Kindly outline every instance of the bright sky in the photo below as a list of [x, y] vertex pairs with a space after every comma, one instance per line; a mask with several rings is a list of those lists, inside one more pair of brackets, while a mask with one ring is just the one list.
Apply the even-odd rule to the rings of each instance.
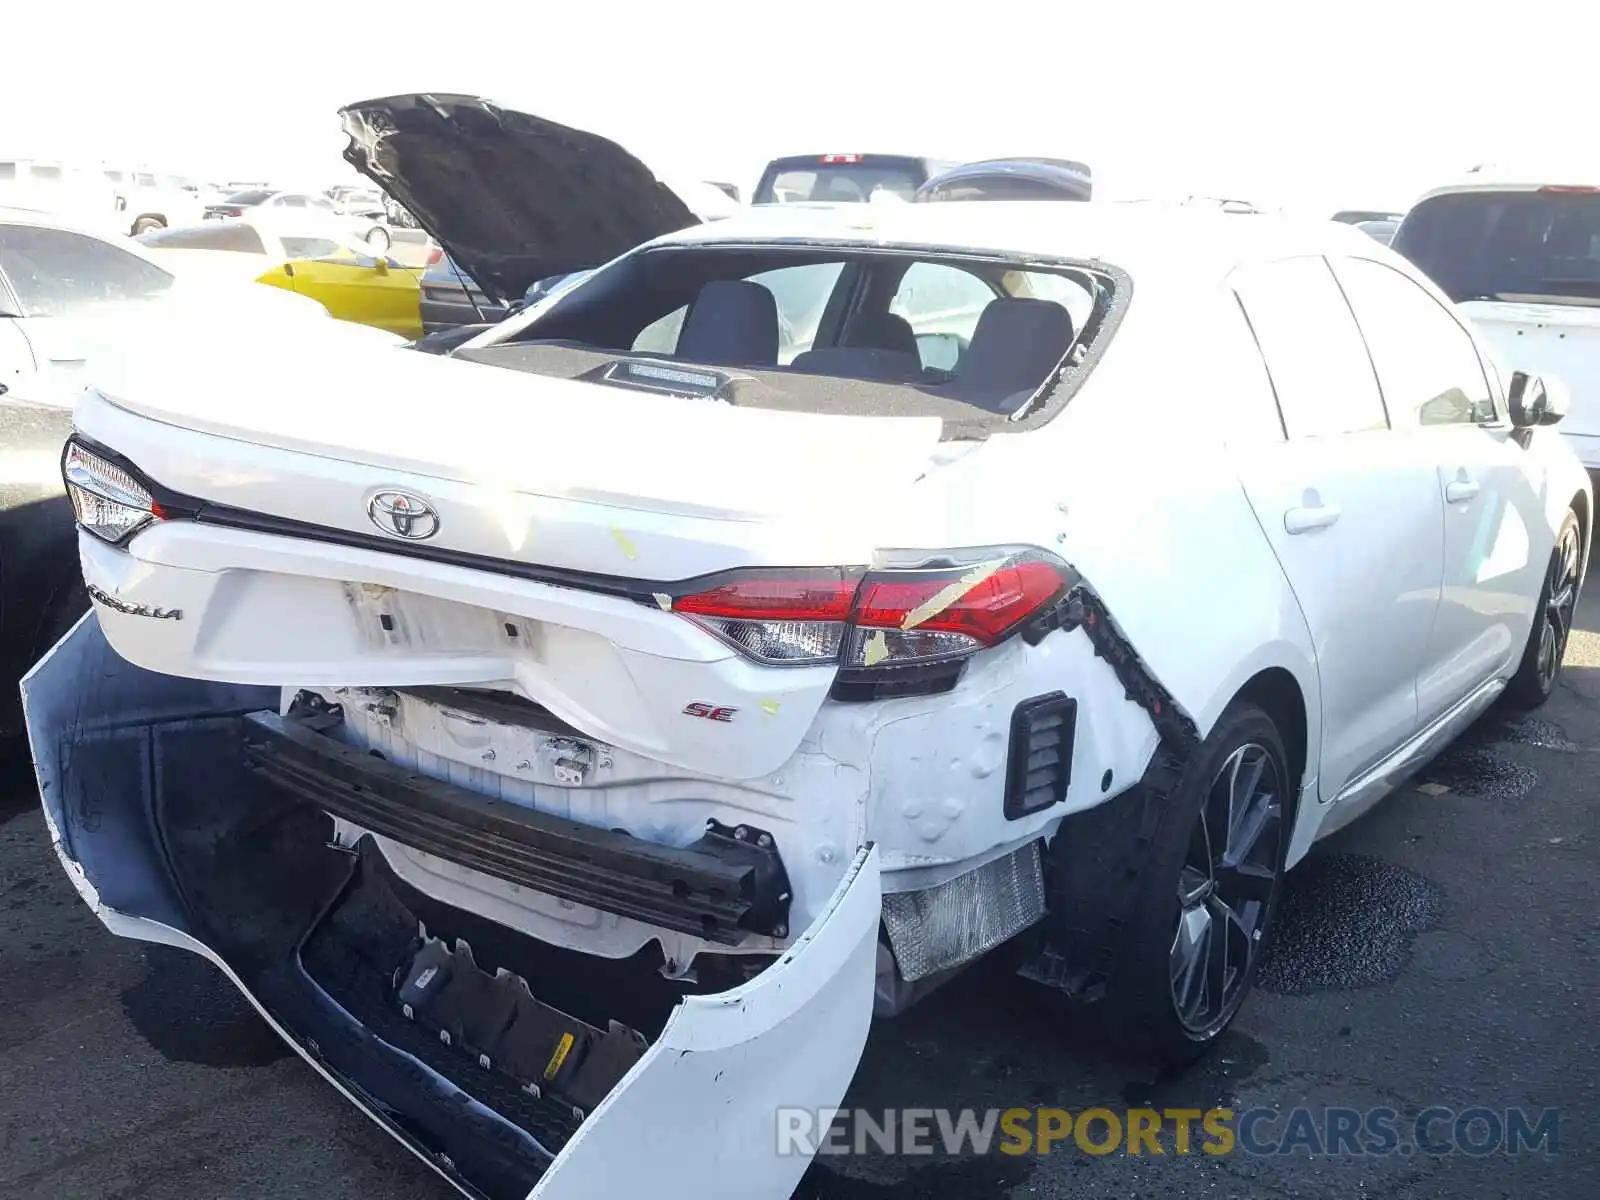
[[1309, 4], [1302, 0], [1114, 0], [1108, 3], [996, 0], [937, 5], [867, 0], [615, 2], [308, 2], [11, 0], [4, 20], [5, 60], [0, 155], [88, 156], [136, 162], [219, 181], [262, 177], [288, 187], [346, 182], [336, 108], [349, 101], [413, 90], [469, 92], [612, 137], [657, 168], [751, 185], [765, 160], [781, 153], [888, 151], [966, 159], [1029, 152], [1088, 161], [1101, 196], [1212, 194], [1328, 213], [1339, 207], [1405, 207], [1418, 191], [1479, 161], [1569, 159], [1595, 141], [1594, 60], [1600, 17], [1596, 0], [1397, 0]]

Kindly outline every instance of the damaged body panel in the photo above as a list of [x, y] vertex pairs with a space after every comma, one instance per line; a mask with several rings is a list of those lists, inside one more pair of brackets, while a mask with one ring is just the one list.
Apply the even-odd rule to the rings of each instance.
[[804, 1158], [778, 1156], [770, 1122], [776, 1103], [823, 1107], [837, 1103], [855, 1067], [872, 1010], [879, 907], [877, 855], [867, 846], [843, 860], [817, 917], [759, 972], [701, 970], [698, 982], [664, 978], [659, 955], [636, 955], [603, 968], [427, 897], [395, 875], [370, 837], [341, 843], [317, 801], [246, 769], [247, 724], [269, 725], [277, 697], [269, 691], [156, 676], [127, 664], [110, 649], [92, 616], [83, 621], [24, 679], [24, 701], [46, 817], [61, 862], [82, 896], [113, 933], [190, 949], [216, 962], [290, 1045], [373, 1119], [467, 1194], [496, 1200], [597, 1195], [649, 1186], [660, 1195], [787, 1195], [805, 1166]]

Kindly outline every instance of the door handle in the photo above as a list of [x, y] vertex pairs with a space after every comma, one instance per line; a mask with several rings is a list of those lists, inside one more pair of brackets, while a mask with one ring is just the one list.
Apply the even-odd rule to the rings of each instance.
[[1448, 503], [1460, 503], [1469, 501], [1479, 494], [1481, 484], [1474, 480], [1458, 479], [1447, 483], [1445, 491], [1445, 497]]
[[1289, 509], [1284, 514], [1284, 528], [1288, 534], [1295, 535], [1329, 527], [1335, 523], [1341, 515], [1341, 509], [1336, 505], [1294, 507]]

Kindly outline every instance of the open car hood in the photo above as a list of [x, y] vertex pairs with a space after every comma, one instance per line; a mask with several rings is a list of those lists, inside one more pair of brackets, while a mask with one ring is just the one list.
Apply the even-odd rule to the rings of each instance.
[[599, 266], [644, 241], [698, 223], [692, 211], [637, 158], [607, 139], [465, 95], [411, 94], [357, 102], [339, 110], [349, 142], [343, 157], [415, 217], [488, 295], [508, 304], [539, 279]]

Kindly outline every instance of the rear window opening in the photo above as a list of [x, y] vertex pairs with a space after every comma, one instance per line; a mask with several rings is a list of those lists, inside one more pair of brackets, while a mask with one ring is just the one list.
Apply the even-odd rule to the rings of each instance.
[[1404, 218], [1391, 243], [1392, 248], [1412, 261], [1456, 302], [1483, 300], [1561, 304], [1600, 305], [1600, 190], [1551, 190], [1446, 193], [1422, 201]]
[[866, 203], [878, 192], [909, 201], [929, 175], [923, 160], [907, 157], [871, 154], [829, 154], [776, 159], [768, 165], [753, 196], [752, 204], [815, 203]]
[[1112, 332], [1116, 296], [1127, 294], [1126, 279], [1102, 264], [1094, 266], [850, 247], [666, 246], [632, 256], [599, 273], [500, 344], [459, 351], [457, 356], [492, 365], [646, 391], [705, 397], [737, 405], [844, 415], [936, 416], [946, 420], [946, 434], [1013, 427], [1016, 417], [1053, 412], [1086, 373]]

